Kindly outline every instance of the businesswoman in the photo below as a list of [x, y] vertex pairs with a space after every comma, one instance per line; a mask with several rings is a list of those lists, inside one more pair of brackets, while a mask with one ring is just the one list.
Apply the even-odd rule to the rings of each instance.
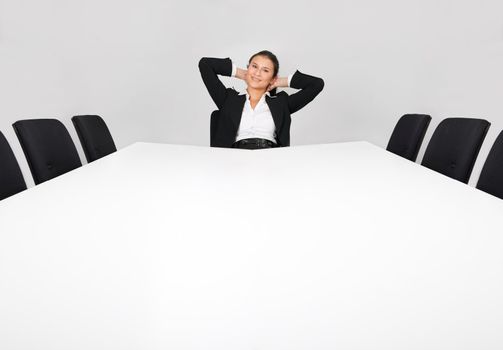
[[[291, 115], [302, 108], [310, 102], [320, 93], [324, 86], [323, 80], [297, 71], [288, 77], [278, 77], [279, 63], [275, 55], [269, 51], [263, 50], [250, 57], [247, 70], [236, 67], [229, 58], [213, 58], [203, 57], [199, 62], [199, 69], [205, 85], [218, 109], [212, 113], [211, 122], [211, 146], [218, 147], [256, 149], [290, 146], [290, 135]], [[226, 88], [217, 75], [231, 76], [244, 80], [247, 86], [246, 91], [241, 93], [231, 88]], [[301, 90], [290, 95], [283, 91], [276, 93], [277, 87], [290, 87]]]

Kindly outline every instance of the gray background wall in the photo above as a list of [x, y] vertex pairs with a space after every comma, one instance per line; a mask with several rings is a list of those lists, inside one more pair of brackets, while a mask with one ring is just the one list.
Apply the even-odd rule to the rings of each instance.
[[[418, 160], [420, 162], [426, 144], [439, 121], [446, 116], [483, 117], [493, 122], [470, 182], [475, 183], [490, 146], [503, 126], [503, 0], [435, 0], [409, 1], [405, 0], [265, 1], [218, 0], [214, 1], [106, 0], [68, 1], [0, 0], [0, 127], [13, 147], [29, 185], [33, 184], [26, 162], [11, 126], [18, 118], [57, 117], [66, 125], [84, 158], [70, 119], [75, 114], [101, 114], [107, 122], [119, 148], [137, 141], [209, 145], [209, 114], [215, 108], [199, 76], [197, 64], [201, 56], [230, 57], [243, 68], [252, 53], [265, 48], [274, 51], [280, 59], [280, 74], [287, 75], [296, 69], [325, 78], [325, 89], [316, 100], [294, 116], [292, 128], [292, 145], [363, 140], [385, 147], [396, 120], [404, 113], [417, 112], [432, 114], [433, 120]], [[245, 85], [235, 79], [225, 78], [225, 84], [241, 89]]]

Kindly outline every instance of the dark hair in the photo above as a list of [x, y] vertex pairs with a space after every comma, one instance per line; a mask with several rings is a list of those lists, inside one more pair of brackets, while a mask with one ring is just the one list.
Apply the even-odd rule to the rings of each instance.
[[[251, 56], [248, 63], [250, 64], [253, 58], [257, 56], [264, 56], [271, 60], [273, 63], [273, 77], [277, 77], [279, 70], [279, 62], [275, 54], [274, 55], [271, 51], [265, 50], [263, 50]], [[269, 92], [272, 96], [276, 95], [276, 87]]]

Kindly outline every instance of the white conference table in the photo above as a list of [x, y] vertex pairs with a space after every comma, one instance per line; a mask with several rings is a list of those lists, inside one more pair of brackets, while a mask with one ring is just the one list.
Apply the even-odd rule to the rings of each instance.
[[503, 349], [503, 201], [396, 156], [366, 142], [355, 142], [252, 151], [190, 146], [137, 143], [107, 157], [0, 202], [0, 350], [21, 349], [216, 349], [220, 350], [345, 349]]

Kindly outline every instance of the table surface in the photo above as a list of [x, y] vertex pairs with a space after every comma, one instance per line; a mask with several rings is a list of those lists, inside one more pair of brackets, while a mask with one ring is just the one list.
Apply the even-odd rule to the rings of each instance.
[[503, 349], [503, 233], [501, 222], [503, 201], [396, 156], [366, 142], [354, 142], [251, 151], [190, 146], [137, 143], [107, 157], [0, 202], [0, 349], [230, 349]]

